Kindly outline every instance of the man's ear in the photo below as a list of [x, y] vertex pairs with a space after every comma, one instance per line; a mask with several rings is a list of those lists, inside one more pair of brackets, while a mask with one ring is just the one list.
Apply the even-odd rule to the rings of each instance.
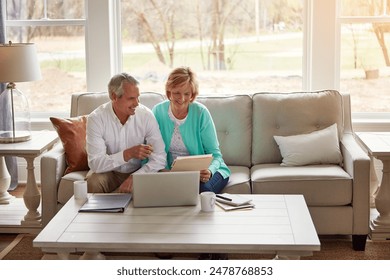
[[113, 92], [110, 92], [109, 96], [110, 94], [110, 98], [112, 101], [116, 101], [118, 99], [117, 95]]

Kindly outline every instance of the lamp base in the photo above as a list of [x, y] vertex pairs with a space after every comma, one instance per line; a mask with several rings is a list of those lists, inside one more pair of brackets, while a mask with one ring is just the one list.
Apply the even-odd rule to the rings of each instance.
[[31, 139], [31, 135], [30, 131], [15, 131], [15, 135], [14, 136], [12, 131], [1, 131], [0, 134], [0, 143], [6, 144], [7, 143], [15, 143], [28, 141]]

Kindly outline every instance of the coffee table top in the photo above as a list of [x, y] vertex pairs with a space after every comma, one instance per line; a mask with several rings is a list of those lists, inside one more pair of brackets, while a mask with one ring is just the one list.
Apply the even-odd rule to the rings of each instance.
[[252, 210], [239, 210], [227, 212], [216, 206], [216, 212], [201, 212], [200, 203], [196, 206], [179, 207], [133, 208], [131, 203], [124, 213], [77, 213], [82, 203], [72, 198], [68, 202], [41, 232], [33, 242], [35, 247], [40, 247], [48, 251], [58, 252], [62, 251], [70, 253], [91, 251], [108, 252], [152, 252], [251, 253], [273, 253], [293, 255], [311, 255], [313, 251], [320, 251], [320, 243], [306, 204], [302, 195], [249, 195], [256, 207]]

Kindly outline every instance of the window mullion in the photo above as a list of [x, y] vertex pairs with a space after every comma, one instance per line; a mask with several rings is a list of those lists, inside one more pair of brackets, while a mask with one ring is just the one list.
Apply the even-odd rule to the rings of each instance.
[[343, 16], [339, 18], [339, 19], [341, 23], [373, 23], [377, 22], [382, 23], [390, 23], [390, 16], [365, 16], [361, 17], [353, 16]]
[[40, 20], [7, 20], [6, 22], [6, 26], [9, 27], [19, 27], [38, 26], [85, 26], [86, 24], [86, 20], [84, 19], [56, 19], [50, 20], [42, 19]]

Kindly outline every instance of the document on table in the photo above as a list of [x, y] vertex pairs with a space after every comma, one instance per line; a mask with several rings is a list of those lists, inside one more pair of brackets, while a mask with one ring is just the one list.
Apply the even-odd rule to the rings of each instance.
[[96, 194], [96, 193], [89, 197], [85, 203], [79, 210], [79, 212], [100, 212], [119, 213], [123, 212], [129, 204], [132, 198], [132, 194], [128, 193], [122, 193]]
[[253, 200], [252, 199], [233, 194], [224, 193], [222, 194], [217, 194], [216, 197], [216, 204], [224, 210], [227, 211], [245, 209], [252, 209], [256, 206], [251, 202]]
[[251, 202], [252, 200], [253, 199], [243, 197], [239, 195], [226, 193], [222, 193], [224, 194], [217, 194], [216, 196], [216, 200], [219, 202], [233, 206], [239, 206], [247, 204]]
[[234, 206], [219, 202], [220, 201], [216, 201], [216, 205], [217, 205], [222, 208], [222, 209], [226, 211], [239, 210], [249, 210], [255, 208], [255, 205], [251, 203], [249, 203], [242, 205], [238, 206]]

